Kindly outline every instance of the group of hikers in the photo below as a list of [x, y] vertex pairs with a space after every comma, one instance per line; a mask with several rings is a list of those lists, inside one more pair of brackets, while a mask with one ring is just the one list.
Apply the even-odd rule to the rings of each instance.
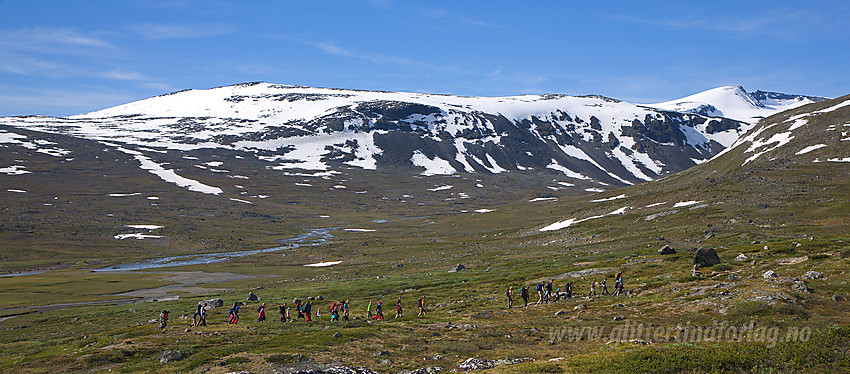
[[[296, 316], [291, 315], [291, 307], [284, 303], [278, 305], [278, 311], [280, 315], [280, 322], [293, 322], [301, 320], [305, 322], [313, 322], [312, 316], [318, 317], [322, 315], [319, 307], [314, 312], [312, 302], [295, 299], [294, 304]], [[579, 295], [574, 291], [573, 282], [566, 282], [563, 288], [554, 289], [553, 280], [539, 282], [534, 286], [538, 296], [537, 304], [542, 304], [569, 298]], [[350, 321], [350, 299], [331, 302], [328, 312], [331, 322]], [[378, 301], [373, 311], [373, 302], [369, 301], [366, 307], [366, 319], [384, 320], [383, 307], [383, 301]], [[208, 303], [198, 303], [193, 318], [193, 326], [206, 326]], [[608, 295], [607, 279], [603, 278], [600, 283], [593, 279], [590, 284], [587, 296]], [[235, 302], [229, 310], [229, 324], [238, 324], [241, 302]], [[624, 284], [622, 272], [618, 272], [615, 277], [614, 292], [609, 293], [613, 296], [619, 296], [623, 291]], [[519, 295], [523, 300], [523, 307], [528, 307], [530, 287], [524, 286], [520, 288]], [[266, 303], [262, 303], [257, 309], [257, 322], [266, 322]], [[418, 316], [423, 316], [427, 315], [424, 295], [417, 300]], [[508, 308], [513, 308], [514, 296], [513, 286], [510, 286], [505, 293], [508, 303]], [[164, 329], [167, 325], [169, 310], [163, 310], [159, 317], [160, 327]], [[402, 296], [397, 298], [395, 319], [403, 317]], [[597, 287], [601, 287], [600, 295], [596, 293]]]
[[[563, 298], [566, 299], [578, 295], [574, 290], [572, 282], [566, 282], [563, 288], [558, 288], [553, 291], [553, 280], [541, 281], [534, 286], [538, 296], [537, 304], [549, 303], [551, 301], [557, 301]], [[587, 296], [595, 296], [599, 295], [596, 291], [598, 286], [601, 286], [601, 295], [608, 295], [607, 279], [603, 278], [601, 282], [597, 282], [595, 278], [591, 282]], [[609, 293], [613, 296], [621, 295], [624, 285], [622, 272], [618, 272], [615, 277], [614, 293]], [[528, 285], [520, 288], [520, 296], [523, 300], [523, 307], [527, 307], [530, 298]], [[514, 295], [513, 286], [510, 286], [505, 293], [508, 303], [508, 308], [513, 308]]]
[[[313, 322], [313, 317], [319, 317], [323, 314], [319, 308], [313, 309], [313, 303], [309, 301], [304, 302], [295, 298], [294, 303], [296, 315], [292, 315], [291, 307], [284, 303], [278, 305], [278, 311], [280, 315], [280, 322], [293, 322], [301, 320], [305, 322]], [[350, 300], [341, 300], [333, 301], [327, 310], [331, 322], [350, 321]], [[208, 303], [198, 303], [194, 314], [192, 326], [206, 326]], [[378, 301], [373, 311], [373, 304], [370, 300], [366, 308], [366, 315], [368, 319], [379, 320], [384, 320], [382, 301]], [[240, 318], [240, 308], [244, 303], [236, 301], [228, 311], [229, 319], [229, 324], [237, 324]], [[418, 317], [427, 315], [425, 296], [421, 296], [416, 303], [419, 311]], [[257, 322], [266, 322], [266, 303], [262, 303], [257, 309]], [[163, 310], [159, 319], [161, 330], [167, 327], [169, 310]], [[402, 296], [397, 298], [395, 319], [403, 317]]]

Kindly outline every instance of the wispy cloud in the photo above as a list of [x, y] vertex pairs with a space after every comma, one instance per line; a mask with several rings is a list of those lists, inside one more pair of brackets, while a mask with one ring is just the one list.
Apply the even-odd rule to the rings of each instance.
[[102, 39], [90, 34], [86, 34], [72, 29], [62, 28], [30, 28], [28, 29], [6, 30], [0, 30], [0, 50], [29, 51], [34, 51], [44, 53], [67, 54], [75, 54], [79, 53], [78, 48], [83, 47], [99, 49], [113, 49], [116, 47]]
[[821, 36], [825, 33], [836, 35], [846, 28], [846, 20], [842, 17], [838, 17], [811, 10], [775, 9], [769, 9], [759, 13], [747, 16], [722, 16], [700, 12], [674, 17], [666, 17], [662, 19], [644, 18], [639, 16], [623, 14], [608, 16], [607, 20], [644, 24], [674, 30], [705, 30], [732, 34], [738, 37], [769, 37], [787, 39], [799, 39], [816, 34]]
[[224, 35], [237, 31], [236, 27], [224, 24], [153, 24], [147, 23], [145, 24], [136, 24], [128, 26], [130, 30], [139, 34], [148, 39], [154, 40], [171, 39], [183, 39], [200, 38]]
[[439, 9], [420, 9], [419, 14], [427, 18], [446, 20], [455, 23], [472, 26], [495, 28], [505, 28], [504, 26], [488, 22], [454, 13]]

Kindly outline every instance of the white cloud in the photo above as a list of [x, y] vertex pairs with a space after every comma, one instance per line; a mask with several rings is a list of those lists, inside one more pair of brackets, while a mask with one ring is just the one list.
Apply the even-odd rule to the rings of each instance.
[[167, 39], [179, 39], [200, 38], [223, 35], [235, 32], [237, 29], [233, 26], [221, 24], [136, 24], [128, 27], [133, 31], [148, 39], [156, 40]]

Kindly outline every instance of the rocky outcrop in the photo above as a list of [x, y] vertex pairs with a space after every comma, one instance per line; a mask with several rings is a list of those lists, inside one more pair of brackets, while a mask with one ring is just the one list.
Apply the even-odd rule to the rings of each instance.
[[699, 265], [699, 267], [709, 267], [721, 263], [720, 259], [716, 252], [711, 248], [699, 248], [694, 252], [693, 261], [694, 264]]

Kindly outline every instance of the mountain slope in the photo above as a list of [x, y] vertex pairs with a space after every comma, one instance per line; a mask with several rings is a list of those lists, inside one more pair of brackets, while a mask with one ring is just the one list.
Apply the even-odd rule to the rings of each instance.
[[634, 184], [676, 172], [712, 158], [750, 127], [744, 122], [655, 109], [597, 96], [532, 95], [509, 97], [464, 97], [410, 93], [360, 91], [255, 83], [250, 83], [205, 90], [187, 90], [68, 118], [12, 117], [1, 119], [0, 123], [41, 131], [55, 132], [117, 144], [131, 144], [146, 157], [156, 160], [157, 153], [138, 149], [188, 151], [216, 148], [251, 152], [275, 169], [335, 170], [352, 166], [372, 170], [411, 172], [426, 175], [465, 173], [540, 172], [567, 177], [574, 182], [592, 183], [599, 187]]

